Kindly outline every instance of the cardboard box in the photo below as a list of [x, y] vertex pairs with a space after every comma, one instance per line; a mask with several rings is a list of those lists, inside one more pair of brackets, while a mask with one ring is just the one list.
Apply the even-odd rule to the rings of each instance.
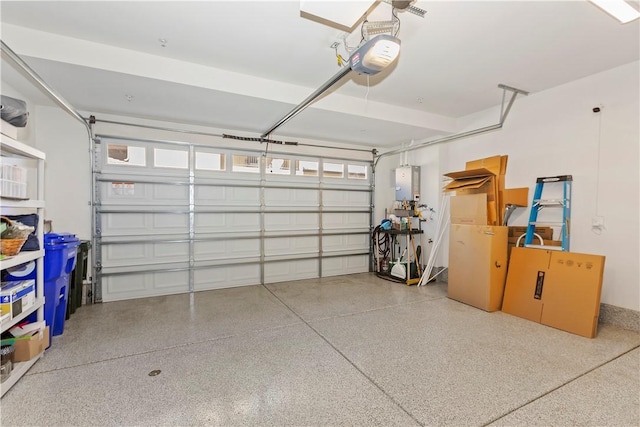
[[3, 318], [7, 313], [11, 313], [11, 319], [19, 315], [24, 311], [30, 308], [35, 302], [35, 281], [32, 279], [28, 280], [11, 282], [2, 282], [0, 289], [0, 314]]
[[48, 326], [35, 332], [27, 339], [19, 339], [15, 341], [14, 360], [16, 362], [20, 362], [29, 361], [43, 352], [49, 345], [49, 328]]
[[505, 175], [507, 166], [508, 156], [503, 156], [498, 155], [490, 157], [469, 161], [465, 165], [465, 170], [484, 169], [488, 170], [496, 176]]
[[497, 214], [497, 223], [494, 225], [502, 225], [504, 217], [504, 202], [502, 199], [502, 193], [505, 188], [505, 178], [508, 160], [508, 156], [504, 155], [495, 156], [479, 159], [466, 162], [465, 166], [465, 170], [484, 169], [491, 171], [496, 176], [496, 195], [495, 199]]
[[482, 194], [486, 194], [487, 225], [497, 225], [499, 215], [497, 211], [497, 191], [496, 176], [490, 171], [486, 169], [476, 169], [449, 173], [444, 175], [453, 180], [444, 187], [444, 192], [455, 192], [455, 197], [467, 195]]
[[450, 243], [448, 281], [448, 297], [490, 312], [500, 310], [502, 303], [507, 267], [507, 227], [494, 226], [451, 224], [450, 229]]
[[504, 207], [508, 204], [524, 207], [528, 207], [528, 202], [529, 194], [528, 196], [529, 189], [527, 186], [522, 188], [516, 188], [506, 189], [502, 190], [502, 211], [504, 211]]
[[[535, 227], [534, 232], [540, 235], [543, 239], [548, 240], [553, 240], [553, 229], [550, 227]], [[519, 237], [527, 232], [527, 226], [509, 226], [509, 237], [515, 237], [515, 238]]]
[[486, 225], [488, 220], [487, 215], [487, 195], [483, 192], [482, 194], [462, 195], [451, 197], [450, 202], [450, 215], [452, 224]]
[[604, 256], [528, 248], [514, 248], [511, 254], [502, 310], [507, 313], [572, 333], [591, 338], [596, 337], [599, 312], [601, 291], [605, 260]]

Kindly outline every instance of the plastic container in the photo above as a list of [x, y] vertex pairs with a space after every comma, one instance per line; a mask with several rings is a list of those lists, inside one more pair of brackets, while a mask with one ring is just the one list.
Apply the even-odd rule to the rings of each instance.
[[0, 347], [0, 382], [4, 382], [10, 375], [13, 368], [15, 347], [12, 345], [4, 345]]
[[69, 296], [67, 306], [66, 320], [68, 320], [71, 314], [73, 314], [82, 304], [83, 282], [87, 276], [88, 270], [88, 257], [91, 246], [91, 242], [86, 240], [81, 241], [77, 251], [76, 264], [71, 276], [70, 281]]
[[[51, 344], [51, 337], [63, 334], [65, 322], [69, 289], [69, 277], [75, 266], [77, 255], [77, 251], [80, 241], [74, 234], [64, 233], [46, 233], [44, 237], [45, 256], [44, 261], [44, 293], [45, 299], [44, 314], [45, 322], [49, 327]], [[28, 263], [17, 268], [9, 269], [6, 280], [36, 279], [35, 263]], [[34, 314], [29, 320], [33, 322], [37, 320]]]

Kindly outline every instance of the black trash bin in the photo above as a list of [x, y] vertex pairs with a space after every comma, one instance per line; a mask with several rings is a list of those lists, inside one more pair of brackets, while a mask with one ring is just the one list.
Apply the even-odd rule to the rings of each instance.
[[82, 240], [77, 250], [77, 259], [75, 269], [71, 272], [70, 285], [66, 316], [66, 321], [82, 304], [82, 297], [83, 281], [87, 278], [88, 270], [88, 259], [89, 251], [91, 248], [91, 242], [87, 240]]

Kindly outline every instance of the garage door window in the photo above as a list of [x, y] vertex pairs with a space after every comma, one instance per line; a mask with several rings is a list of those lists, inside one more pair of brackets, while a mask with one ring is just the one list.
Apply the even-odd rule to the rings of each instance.
[[291, 163], [289, 159], [273, 158], [267, 157], [266, 162], [266, 173], [268, 174], [291, 175], [290, 166]]
[[199, 170], [220, 171], [225, 171], [225, 155], [220, 153], [196, 152], [195, 156], [195, 168]]
[[157, 167], [171, 168], [188, 169], [188, 152], [180, 150], [171, 150], [155, 148], [154, 151], [154, 166]]
[[364, 180], [367, 179], [367, 167], [364, 165], [357, 165], [349, 164], [348, 167], [348, 179], [360, 179]]
[[344, 165], [335, 163], [323, 163], [323, 177], [341, 178], [344, 177]]
[[295, 165], [296, 175], [301, 176], [318, 176], [318, 161], [308, 161], [296, 160]]
[[107, 162], [109, 164], [116, 165], [145, 166], [146, 162], [145, 158], [146, 152], [144, 147], [131, 146], [122, 144], [108, 144], [107, 149], [108, 153]]
[[259, 156], [247, 155], [233, 155], [233, 172], [240, 172], [259, 173], [260, 169]]

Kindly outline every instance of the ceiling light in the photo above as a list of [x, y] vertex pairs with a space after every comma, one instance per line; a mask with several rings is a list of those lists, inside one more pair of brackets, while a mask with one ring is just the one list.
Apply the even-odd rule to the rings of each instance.
[[589, 0], [594, 4], [624, 24], [632, 21], [640, 17], [640, 13], [624, 0]]
[[372, 75], [377, 73], [388, 66], [398, 57], [400, 50], [400, 41], [398, 38], [384, 34], [376, 36], [364, 44], [353, 53], [350, 57], [350, 69], [358, 73]]

